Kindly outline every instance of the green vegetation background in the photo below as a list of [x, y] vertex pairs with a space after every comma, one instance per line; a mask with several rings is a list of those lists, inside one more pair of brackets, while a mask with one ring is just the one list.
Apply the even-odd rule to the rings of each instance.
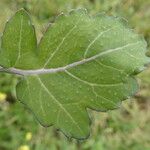
[[[14, 88], [17, 81], [16, 77], [6, 74], [0, 74], [0, 94], [4, 93], [7, 94], [6, 100], [0, 101], [0, 150], [150, 150], [150, 68], [139, 75], [139, 82], [141, 90], [136, 95], [133, 99], [128, 100], [124, 102], [120, 109], [111, 111], [107, 113], [102, 113], [92, 112], [91, 118], [93, 122], [91, 130], [91, 135], [89, 139], [85, 141], [77, 141], [66, 137], [61, 133], [52, 128], [44, 128], [39, 125], [33, 117], [15, 98], [15, 92]], [[56, 16], [62, 12], [66, 12], [71, 9], [85, 7], [92, 14], [100, 12], [105, 12], [110, 15], [121, 16], [128, 20], [131, 27], [135, 29], [139, 34], [143, 34], [148, 43], [148, 47], [150, 51], [150, 0], [0, 0], [0, 33], [2, 34], [6, 21], [20, 8], [24, 7], [32, 15], [32, 19], [35, 25], [38, 39], [40, 39], [49, 22], [53, 22]]]

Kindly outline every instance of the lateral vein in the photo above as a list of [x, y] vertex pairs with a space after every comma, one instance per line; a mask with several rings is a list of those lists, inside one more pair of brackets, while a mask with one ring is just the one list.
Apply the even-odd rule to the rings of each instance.
[[70, 71], [65, 70], [66, 73], [73, 78], [85, 84], [87, 84], [94, 87], [94, 86], [105, 87], [116, 86], [118, 86], [123, 83], [109, 84], [98, 84], [89, 82], [79, 78], [79, 77], [76, 76], [69, 72]]
[[23, 16], [21, 16], [21, 21], [20, 25], [21, 23], [20, 28], [19, 38], [18, 49], [18, 54], [14, 67], [20, 58], [21, 56], [21, 47], [22, 37], [22, 33], [23, 27], [22, 29], [23, 23]]
[[65, 108], [55, 97], [47, 88], [39, 76], [37, 76], [37, 78], [39, 82], [43, 88], [50, 96], [54, 101], [66, 114], [72, 121], [76, 126], [82, 134], [84, 134], [82, 130], [78, 124], [73, 118], [71, 115]]

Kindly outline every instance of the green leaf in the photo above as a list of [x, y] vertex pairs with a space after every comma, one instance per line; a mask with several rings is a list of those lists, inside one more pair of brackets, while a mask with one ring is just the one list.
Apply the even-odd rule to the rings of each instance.
[[[146, 57], [146, 43], [144, 39], [135, 33], [127, 26], [125, 20], [100, 14], [91, 18], [84, 9], [71, 11], [68, 15], [61, 15], [56, 19], [55, 23], [50, 26], [37, 47], [35, 33], [28, 16], [23, 10], [19, 11], [7, 25], [2, 40], [2, 48], [1, 59], [0, 63], [4, 68], [0, 69], [3, 71], [23, 75], [23, 78], [17, 86], [17, 98], [33, 112], [35, 116], [43, 126], [49, 126], [53, 125], [70, 137], [81, 139], [88, 137], [90, 131], [89, 127], [90, 121], [87, 109], [88, 108], [99, 111], [105, 111], [117, 108], [119, 107], [122, 101], [132, 96], [137, 91], [138, 86], [134, 76], [135, 75], [144, 69], [144, 64], [149, 63], [149, 58]], [[28, 52], [29, 54], [28, 58], [23, 56]], [[21, 24], [22, 16], [25, 18]], [[13, 35], [18, 40], [12, 39]], [[15, 28], [17, 32], [12, 32]], [[19, 52], [22, 57], [20, 56], [18, 60]], [[22, 30], [20, 26], [22, 23]]]
[[32, 62], [36, 62], [36, 58], [35, 56], [37, 49], [37, 42], [34, 28], [28, 15], [23, 9], [19, 11], [7, 22], [2, 38], [1, 47], [0, 62], [1, 66], [3, 66], [7, 68], [13, 67], [25, 69], [35, 68], [36, 64], [32, 65]]

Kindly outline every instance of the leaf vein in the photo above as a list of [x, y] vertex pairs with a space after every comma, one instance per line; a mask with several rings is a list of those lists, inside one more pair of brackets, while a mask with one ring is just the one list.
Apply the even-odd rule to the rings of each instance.
[[71, 29], [70, 30], [62, 40], [61, 42], [56, 49], [47, 60], [43, 67], [44, 69], [46, 66], [54, 56], [59, 50], [60, 48], [63, 44], [66, 39], [73, 31], [77, 26], [78, 25], [73, 25], [75, 26]]
[[120, 86], [118, 85], [122, 84], [122, 82], [114, 84], [97, 84], [89, 82], [79, 78], [79, 77], [76, 76], [69, 72], [70, 71], [65, 70], [66, 73], [73, 78], [85, 84], [87, 84], [91, 86], [96, 86], [103, 87], [116, 86]]
[[115, 104], [112, 100], [108, 100], [110, 99], [104, 97], [100, 95], [95, 91], [94, 87], [92, 87], [92, 89], [93, 93], [97, 96], [95, 97], [99, 97], [106, 100], [107, 101], [111, 103], [116, 107], [117, 107], [116, 102]]
[[116, 27], [118, 27], [116, 26], [114, 27], [113, 27], [104, 31], [99, 33], [87, 47], [84, 54], [84, 58], [86, 58], [86, 56], [89, 50], [94, 43], [105, 33], [106, 33], [111, 30], [115, 28]]
[[23, 24], [23, 16], [21, 16], [21, 20], [20, 27], [19, 37], [18, 50], [18, 54], [14, 67], [16, 65], [21, 56], [21, 48], [22, 38]]
[[82, 134], [84, 134], [82, 130], [78, 124], [74, 119], [72, 116], [66, 109], [55, 97], [48, 89], [42, 81], [40, 77], [38, 75], [37, 78], [40, 84], [43, 88], [49, 95], [54, 101], [65, 113], [72, 121]]

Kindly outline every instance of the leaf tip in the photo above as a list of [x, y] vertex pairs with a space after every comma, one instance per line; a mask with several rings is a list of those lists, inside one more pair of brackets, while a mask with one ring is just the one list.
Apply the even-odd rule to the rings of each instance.
[[24, 15], [28, 15], [29, 17], [29, 13], [23, 8], [22, 8], [18, 10], [15, 15], [17, 14]]

